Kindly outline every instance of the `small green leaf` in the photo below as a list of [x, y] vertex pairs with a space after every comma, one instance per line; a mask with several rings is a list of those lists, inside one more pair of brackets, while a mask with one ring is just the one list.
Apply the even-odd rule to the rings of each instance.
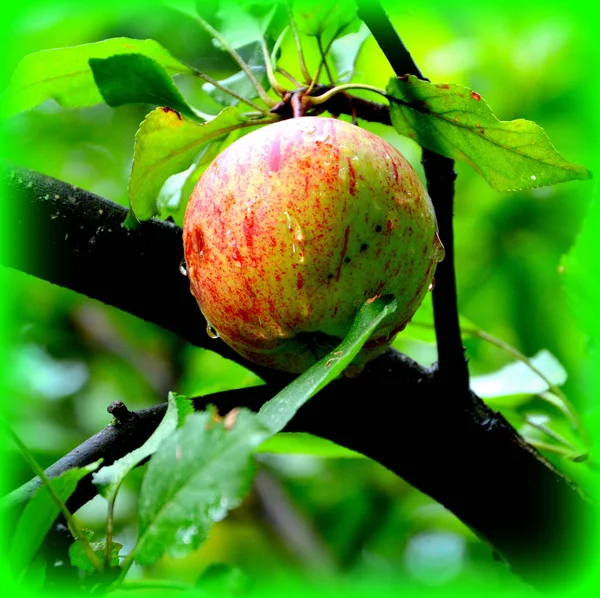
[[[522, 394], [537, 395], [547, 392], [549, 388], [547, 382], [534, 372], [528, 364], [519, 361], [511, 363], [497, 371], [492, 373], [472, 378], [471, 387], [476, 394], [483, 398], [490, 398]], [[535, 356], [530, 359], [531, 364], [538, 370], [553, 384], [557, 386], [564, 384], [567, 378], [567, 374], [564, 368], [552, 354], [546, 350], [542, 350]]]
[[497, 191], [512, 191], [539, 187], [577, 179], [588, 179], [592, 174], [583, 167], [568, 162], [556, 151], [543, 129], [534, 123], [526, 120], [502, 121], [498, 120], [482, 97], [468, 88], [452, 84], [433, 84], [410, 75], [400, 78], [392, 78], [388, 85], [392, 123], [397, 131], [416, 140], [420, 145], [445, 156], [468, 163]]
[[184, 171], [192, 165], [196, 157], [209, 143], [223, 141], [231, 131], [254, 124], [242, 117], [236, 108], [226, 108], [212, 120], [203, 124], [194, 123], [182, 118], [179, 113], [168, 108], [157, 108], [147, 115], [136, 134], [132, 169], [129, 181], [128, 192], [131, 208], [139, 220], [146, 220], [158, 213], [157, 200], [161, 188], [170, 176]]
[[338, 74], [337, 83], [346, 83], [351, 81], [353, 77], [357, 60], [365, 42], [371, 34], [367, 26], [362, 22], [358, 31], [339, 38], [334, 41], [331, 46], [330, 53], [332, 57]]
[[141, 564], [151, 564], [166, 552], [174, 556], [182, 556], [196, 549], [205, 538], [213, 522], [221, 520], [229, 510], [238, 506], [249, 487], [253, 471], [252, 452], [269, 434], [254, 414], [244, 409], [240, 409], [231, 429], [226, 429], [224, 421], [218, 421], [212, 411], [191, 414], [186, 420], [185, 424], [163, 443], [150, 462], [141, 489], [139, 501], [139, 539], [135, 551], [136, 560]]
[[101, 103], [103, 99], [95, 83], [88, 60], [96, 58], [100, 59], [115, 55], [136, 53], [153, 59], [165, 68], [171, 75], [181, 73], [193, 74], [193, 70], [176, 59], [158, 43], [153, 40], [140, 40], [121, 37], [83, 45], [40, 51], [25, 56], [18, 64], [6, 92], [3, 94], [4, 112], [9, 115], [32, 108], [49, 99], [53, 99], [64, 108], [76, 108]]
[[321, 39], [324, 48], [328, 48], [332, 41], [350, 33], [354, 33], [359, 30], [361, 23], [357, 16], [357, 8], [354, 0], [295, 0], [293, 4], [293, 17], [300, 32], [311, 37], [317, 37]]
[[262, 406], [257, 417], [272, 433], [280, 432], [292, 418], [300, 407], [311, 397], [342, 373], [360, 351], [363, 345], [383, 319], [395, 311], [397, 304], [394, 297], [387, 295], [370, 302], [365, 302], [358, 312], [346, 337], [338, 347], [310, 368], [273, 398]]
[[105, 102], [112, 108], [131, 103], [142, 103], [168, 107], [175, 110], [193, 120], [199, 122], [204, 121], [187, 103], [179, 90], [174, 84], [167, 70], [159, 63], [153, 59], [143, 55], [131, 53], [112, 56], [104, 59], [94, 58], [88, 60], [96, 83]]
[[[239, 71], [226, 79], [219, 81], [220, 84], [244, 98], [251, 100], [259, 96], [254, 86], [243, 71]], [[239, 101], [234, 97], [221, 90], [210, 83], [203, 84], [203, 90], [215, 100], [219, 104], [223, 106], [234, 106], [239, 104]], [[250, 68], [258, 81], [263, 87], [268, 88], [269, 84], [265, 66], [251, 66]]]
[[[50, 528], [60, 512], [59, 507], [46, 487], [42, 485], [26, 506], [18, 521], [11, 543], [9, 553], [13, 570], [18, 575], [28, 568], [34, 558]], [[100, 460], [84, 467], [71, 469], [54, 478], [50, 482], [54, 490], [64, 504], [76, 488], [79, 481], [98, 468]]]
[[230, 0], [220, 0], [218, 10], [216, 15], [220, 22], [219, 32], [232, 48], [239, 49], [259, 40], [261, 36], [266, 34], [272, 23], [279, 4], [270, 0], [265, 2]]
[[145, 459], [152, 455], [167, 438], [173, 434], [177, 427], [179, 415], [179, 406], [183, 402], [190, 404], [184, 397], [176, 397], [174, 393], [169, 393], [167, 412], [154, 432], [144, 444], [108, 466], [103, 467], [93, 475], [93, 483], [99, 487], [99, 492], [108, 500], [113, 500], [126, 476]]
[[[82, 571], [88, 574], [92, 574], [96, 572], [94, 566], [90, 561], [86, 553], [80, 540], [76, 540], [69, 548], [69, 558], [72, 565]], [[86, 538], [90, 546], [101, 562], [105, 562], [106, 546], [106, 541], [97, 542], [93, 541], [94, 533], [90, 530], [84, 530]], [[123, 547], [121, 544], [113, 542], [111, 545], [110, 558], [110, 567], [116, 567], [119, 563], [119, 552]]]
[[258, 448], [256, 452], [263, 453], [286, 454], [299, 454], [315, 456], [325, 458], [365, 458], [361, 454], [336, 444], [326, 439], [306, 433], [281, 432], [268, 439], [262, 444]]

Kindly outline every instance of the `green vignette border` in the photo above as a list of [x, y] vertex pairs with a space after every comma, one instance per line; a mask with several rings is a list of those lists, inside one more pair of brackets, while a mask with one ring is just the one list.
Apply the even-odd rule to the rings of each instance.
[[[2, 29], [2, 55], [9, 58], [0, 62], [0, 84], [4, 86], [15, 63], [14, 57], [19, 56], [19, 43], [15, 36], [14, 25], [36, 14], [43, 14], [48, 3], [38, 0], [25, 0], [19, 3], [5, 4], [0, 7], [0, 21]], [[5, 381], [9, 373], [8, 369], [11, 341], [18, 332], [18, 323], [11, 319], [11, 296], [6, 287], [4, 271], [0, 267], [0, 389], [5, 402], [11, 400], [6, 390]], [[580, 23], [585, 23], [588, 28], [597, 30], [600, 25], [600, 8], [589, 0], [573, 0], [567, 8], [556, 0], [549, 2], [534, 0], [528, 3], [528, 10], [576, 12]], [[11, 206], [4, 202], [0, 206], [0, 249], [0, 253], [11, 251], [35, 251], [35, 246], [30, 243], [24, 246], [24, 240], [11, 237], [10, 221], [18, 215], [18, 206]], [[7, 491], [10, 480], [10, 463], [8, 457], [13, 448], [3, 433], [0, 437], [0, 491]], [[590, 150], [590, 156], [596, 156], [587, 166], [595, 173], [594, 189], [596, 206], [594, 222], [600, 232], [600, 181], [600, 147]], [[378, 587], [374, 580], [369, 587], [345, 588], [345, 593], [349, 598], [372, 595], [374, 591], [382, 598], [397, 595], [398, 589]], [[596, 89], [586, 95], [580, 109], [592, 113], [595, 130], [589, 134], [592, 141], [600, 139], [600, 113], [593, 114], [594, 108], [591, 98], [600, 96], [600, 83], [593, 81]], [[6, 563], [0, 559], [0, 574], [7, 590], [16, 596], [34, 596], [29, 590], [14, 581], [6, 568]], [[590, 569], [588, 577], [573, 595], [584, 596], [593, 595], [593, 590], [600, 582], [600, 567]], [[593, 363], [596, 375], [592, 401], [596, 403], [600, 398], [600, 350], [597, 350]], [[523, 5], [515, 0], [504, 2], [493, 0], [488, 3], [500, 10], [515, 10], [516, 16]], [[89, 3], [97, 10], [100, 5], [106, 11], [119, 9], [123, 4], [112, 0]], [[290, 585], [285, 587], [285, 596], [306, 596], [306, 587], [296, 587], [291, 579]], [[282, 587], [270, 589], [262, 586], [256, 596], [280, 596]], [[590, 73], [597, 72], [600, 62], [600, 45], [595, 49], [594, 64], [589, 65]], [[313, 587], [315, 597], [335, 595], [330, 589]], [[428, 589], [419, 589], [419, 595], [428, 594], [439, 597], [445, 590]], [[457, 10], [474, 4], [476, 0], [462, 0], [455, 5]], [[441, 0], [428, 3], [430, 11], [447, 4]], [[597, 428], [591, 433], [600, 439], [600, 417], [597, 417]], [[594, 282], [597, 286], [596, 294], [600, 293], [600, 277], [596, 276]], [[597, 553], [596, 562], [600, 562], [600, 546], [594, 546]], [[153, 4], [158, 1], [144, 2], [138, 0], [138, 4], [145, 6]], [[596, 521], [597, 536], [600, 537], [600, 521]], [[0, 144], [4, 142], [0, 122]], [[66, 7], [70, 5], [69, 1], [63, 0], [62, 5]], [[600, 337], [594, 340], [600, 348]]]

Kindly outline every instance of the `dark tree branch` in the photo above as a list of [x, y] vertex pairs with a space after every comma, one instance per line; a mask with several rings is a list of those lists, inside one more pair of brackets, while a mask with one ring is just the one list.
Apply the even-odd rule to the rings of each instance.
[[[438, 265], [435, 276], [436, 283], [433, 293], [434, 318], [438, 349], [439, 375], [452, 384], [454, 391], [466, 399], [469, 387], [469, 374], [460, 332], [458, 313], [454, 258], [453, 219], [454, 183], [456, 176], [454, 169], [454, 161], [424, 148], [422, 157], [429, 193], [435, 209], [439, 227], [439, 233], [446, 252], [445, 259]], [[359, 15], [370, 30], [398, 77], [410, 74], [426, 80], [409, 53], [378, 1], [368, 0], [357, 0]]]
[[[445, 506], [481, 536], [502, 556], [515, 572], [537, 587], [556, 588], [555, 579], [548, 571], [562, 572], [573, 581], [586, 564], [585, 560], [592, 506], [582, 494], [519, 436], [511, 426], [470, 392], [457, 404], [454, 388], [425, 368], [391, 349], [369, 365], [356, 380], [341, 379], [329, 385], [299, 411], [287, 430], [305, 431], [322, 436], [374, 459]], [[9, 265], [123, 309], [199, 345], [212, 348], [259, 373], [269, 385], [196, 399], [197, 409], [213, 402], [223, 413], [238, 405], [256, 409], [290, 380], [289, 375], [261, 370], [229, 351], [223, 343], [209, 340], [185, 279], [177, 272], [181, 253], [181, 230], [166, 223], [151, 220], [134, 233], [120, 227], [125, 211], [121, 207], [65, 183], [19, 168], [9, 168], [4, 174], [8, 192], [3, 196], [22, 210], [13, 223], [17, 238], [36, 241], [35, 251], [23, 252], [20, 248], [6, 260]], [[102, 431], [47, 470], [51, 477], [71, 467], [91, 462], [102, 456], [107, 465], [143, 443], [159, 422], [166, 407], [158, 406], [128, 415], [119, 407], [120, 423]], [[68, 505], [73, 511], [94, 496], [95, 490], [89, 479], [83, 480]], [[115, 269], [124, 268], [131, 276], [120, 285], [115, 283]], [[12, 507], [22, 502], [13, 494]]]
[[[445, 506], [490, 544], [515, 572], [538, 588], [556, 588], [556, 578], [548, 572], [561, 572], [572, 582], [586, 565], [587, 527], [594, 512], [589, 500], [521, 438], [502, 416], [492, 411], [471, 393], [471, 409], [458, 409], [444, 384], [429, 372], [405, 356], [391, 350], [367, 366], [362, 375], [355, 380], [341, 379], [331, 384], [300, 409], [286, 431], [305, 431], [321, 436], [374, 459]], [[46, 473], [52, 477], [70, 468], [93, 462], [102, 456], [106, 465], [142, 444], [156, 428], [166, 409], [164, 404], [135, 412], [124, 422], [109, 426], [49, 468]], [[256, 411], [275, 392], [268, 385], [194, 398], [195, 409], [203, 409], [209, 404], [215, 404], [223, 414], [240, 405]], [[73, 512], [96, 495], [89, 476], [80, 484], [67, 504]], [[37, 482], [33, 481], [15, 492], [5, 506], [19, 506]], [[402, 394], [402, 400], [390, 400], [391, 395]], [[365, 417], [367, 407], [371, 418]]]

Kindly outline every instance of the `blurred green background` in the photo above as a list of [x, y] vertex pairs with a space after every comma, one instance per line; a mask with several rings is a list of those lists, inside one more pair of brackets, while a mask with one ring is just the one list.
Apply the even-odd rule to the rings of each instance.
[[[441, 506], [367, 459], [264, 453], [259, 457], [260, 473], [246, 502], [213, 530], [207, 543], [190, 557], [179, 561], [165, 558], [150, 571], [134, 570], [134, 575], [194, 581], [209, 564], [223, 562], [235, 565], [252, 578], [274, 578], [291, 573], [316, 579], [378, 580], [382, 585], [406, 584], [409, 588], [444, 588], [456, 583], [475, 589], [528, 590], [491, 556], [491, 550]], [[11, 373], [4, 416], [46, 467], [111, 421], [105, 406], [119, 399], [133, 409], [165, 401], [169, 389], [191, 396], [260, 382], [255, 376], [209, 352], [189, 346], [166, 332], [97, 302], [15, 271], [1, 272], [7, 294], [11, 344], [5, 365]], [[432, 81], [465, 84], [481, 93], [500, 120], [526, 118], [542, 125], [562, 156], [593, 169], [596, 95], [586, 80], [597, 69], [594, 25], [583, 5], [551, 3], [500, 4], [431, 2], [427, 4], [387, 2], [396, 27], [421, 69]], [[529, 357], [546, 348], [568, 372], [563, 391], [588, 426], [599, 420], [592, 394], [588, 339], [569, 310], [561, 276], [561, 259], [575, 241], [593, 195], [594, 180], [508, 194], [496, 193], [467, 165], [458, 164], [455, 229], [460, 312], [473, 326], [499, 338]], [[5, 122], [2, 157], [127, 205], [126, 191], [136, 128], [150, 107], [138, 105], [111, 109], [103, 105], [81, 110], [63, 110], [51, 101]], [[6, 38], [5, 75], [29, 52], [122, 36], [156, 39], [177, 57], [219, 79], [237, 72], [233, 63], [190, 18], [164, 4], [68, 3], [56, 2], [24, 5], [4, 32]], [[532, 438], [539, 430], [528, 427], [524, 418], [534, 416], [584, 453], [587, 447], [559, 411], [532, 394], [504, 397], [491, 402]], [[494, 372], [513, 359], [491, 343], [468, 336], [465, 340], [473, 376]], [[135, 472], [117, 504], [117, 539], [127, 547], [135, 540], [135, 496], [144, 468]], [[392, 73], [373, 40], [367, 41], [357, 64], [357, 80], [384, 88]], [[397, 346], [427, 365], [436, 359], [430, 330], [414, 326], [401, 335]], [[586, 487], [594, 483], [595, 474], [587, 463], [574, 464], [549, 451], [547, 456]], [[77, 513], [86, 527], [102, 529], [105, 513], [103, 501], [97, 498]], [[418, 168], [419, 150], [411, 141], [375, 125], [363, 124], [401, 148]], [[188, 100], [203, 111], [216, 112], [196, 81], [178, 80]], [[10, 446], [5, 458], [11, 465], [10, 487], [26, 481], [32, 474]], [[14, 239], [12, 250], [33, 250]], [[122, 264], [123, 275], [136, 264]], [[215, 7], [204, 16], [214, 18]]]

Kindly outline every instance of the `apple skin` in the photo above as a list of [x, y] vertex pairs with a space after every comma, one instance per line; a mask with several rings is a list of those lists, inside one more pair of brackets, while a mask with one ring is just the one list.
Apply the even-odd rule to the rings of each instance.
[[419, 178], [402, 154], [385, 140], [357, 126], [333, 118], [300, 117], [267, 125], [237, 140], [216, 157], [199, 180], [188, 203], [184, 224], [184, 251], [191, 291], [210, 326], [229, 346], [252, 362], [295, 373], [303, 372], [339, 344], [348, 331], [360, 306], [369, 298], [393, 293], [398, 307], [374, 332], [353, 363], [359, 367], [387, 349], [396, 334], [406, 326], [428, 291], [437, 264], [445, 252], [437, 234], [437, 224], [431, 200]]

